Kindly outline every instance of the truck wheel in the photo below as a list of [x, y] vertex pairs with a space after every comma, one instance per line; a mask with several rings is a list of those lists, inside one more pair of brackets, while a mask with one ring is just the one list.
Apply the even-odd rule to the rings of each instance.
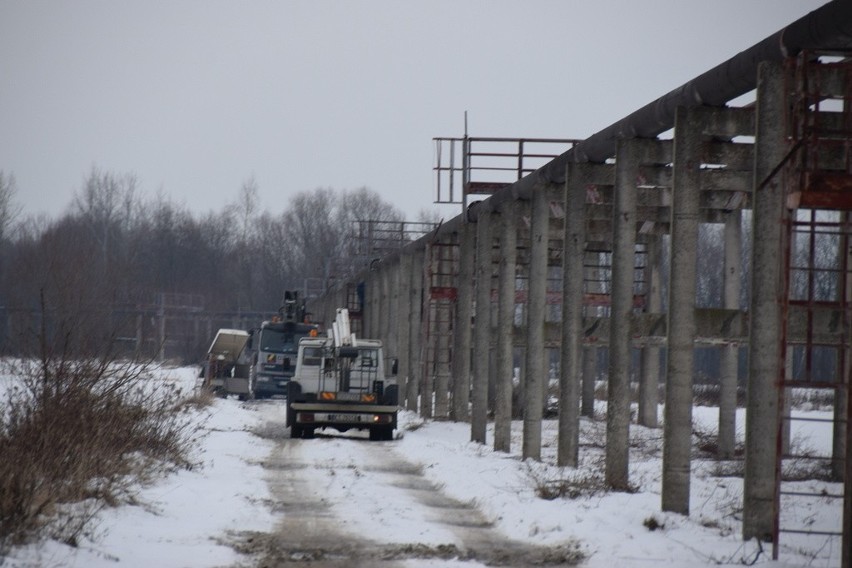
[[305, 439], [313, 439], [314, 437], [315, 432], [314, 428], [304, 428], [302, 433], [302, 437]]
[[298, 426], [295, 425], [295, 424], [291, 426], [291, 433], [290, 437], [293, 439], [297, 439], [302, 438], [303, 434], [303, 428]]

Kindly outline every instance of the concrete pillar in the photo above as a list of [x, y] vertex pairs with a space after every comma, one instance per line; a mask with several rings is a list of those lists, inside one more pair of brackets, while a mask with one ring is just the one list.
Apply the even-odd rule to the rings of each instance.
[[473, 363], [474, 371], [471, 413], [471, 441], [486, 444], [487, 412], [490, 353], [491, 317], [492, 255], [493, 242], [491, 229], [493, 213], [489, 212], [481, 212], [478, 217], [476, 227], [476, 270], [474, 336], [474, 348]]
[[517, 224], [514, 201], [503, 204], [500, 214], [500, 253], [498, 287], [498, 332], [496, 340], [496, 366], [495, 373], [497, 378], [494, 419], [495, 423], [494, 448], [497, 451], [509, 452], [511, 448], [511, 433], [513, 378], [513, 340], [515, 297], [515, 285], [517, 254]]
[[411, 267], [411, 286], [410, 290], [411, 322], [409, 330], [409, 342], [411, 346], [409, 369], [408, 373], [409, 379], [406, 389], [406, 409], [417, 413], [419, 396], [422, 387], [421, 383], [423, 376], [423, 358], [425, 346], [422, 329], [422, 316], [424, 304], [423, 299], [423, 269], [424, 249], [413, 251]]
[[[437, 356], [438, 348], [437, 334], [433, 328], [425, 335], [422, 340], [425, 343], [423, 373], [420, 392], [420, 413], [423, 418], [430, 419], [433, 415], [433, 380], [437, 365], [434, 362]], [[437, 314], [435, 303], [430, 298], [433, 283], [432, 266], [435, 262], [433, 249], [435, 244], [429, 244], [426, 248], [423, 261], [424, 286], [423, 293], [423, 310], [422, 317], [424, 318], [423, 327], [425, 329], [434, 323]]]
[[[738, 380], [738, 362], [739, 344], [734, 344], [721, 347], [720, 376], [720, 390], [718, 456], [722, 459], [730, 459], [734, 457], [736, 440], [736, 419]], [[741, 248], [742, 236], [741, 225], [742, 215], [740, 210], [734, 210], [727, 214], [724, 233], [724, 252], [725, 256], [724, 275], [723, 307], [727, 309], [739, 309], [741, 264]]]
[[453, 337], [452, 364], [453, 388], [453, 405], [451, 411], [451, 419], [455, 421], [469, 421], [470, 376], [471, 360], [471, 340], [472, 336], [471, 327], [473, 296], [473, 280], [475, 244], [474, 226], [470, 223], [464, 222], [459, 232], [459, 271], [457, 287], [457, 295], [454, 332]]
[[[852, 418], [848, 404], [850, 386], [850, 374], [852, 370], [852, 345], [847, 341], [845, 346], [840, 347], [839, 358], [843, 363], [838, 372], [840, 373], [838, 381], [846, 385], [835, 390], [832, 458], [832, 470], [836, 478], [846, 482], [846, 489], [845, 493], [848, 503], [852, 503], [849, 499], [850, 495], [849, 482], [845, 467], [852, 458], [852, 454], [847, 451], [848, 444], [847, 435], [848, 426], [847, 422]], [[845, 296], [846, 305], [852, 305], [852, 278], [849, 278], [849, 271], [852, 266], [852, 241], [849, 237], [849, 232], [852, 227], [852, 213], [847, 212], [842, 214], [844, 223], [844, 232], [841, 238], [838, 256], [840, 266], [843, 271], [841, 278], [842, 292]], [[849, 528], [845, 537], [845, 542], [852, 539], [852, 528]], [[852, 564], [852, 554], [846, 556], [848, 564]], [[852, 527], [848, 522], [845, 527]], [[847, 320], [845, 325], [852, 323]]]
[[588, 166], [584, 164], [568, 164], [563, 199], [565, 214], [563, 246], [562, 331], [561, 344], [559, 422], [559, 433], [557, 453], [557, 466], [577, 467], [579, 455], [580, 391], [582, 363], [583, 315], [583, 288], [586, 233], [585, 204]]
[[[852, 414], [850, 410], [852, 406], [852, 386], [849, 375], [846, 374], [847, 385], [845, 390], [846, 398], [845, 407], [846, 407], [845, 432], [844, 440], [845, 444], [844, 498], [843, 513], [843, 524], [842, 555], [841, 568], [852, 568]], [[843, 393], [842, 389], [837, 393]]]
[[[441, 299], [432, 302], [435, 316], [433, 329], [431, 331], [435, 337], [434, 400], [434, 417], [440, 419], [449, 419], [449, 392], [450, 362], [452, 339], [451, 305], [449, 299]], [[439, 276], [439, 286], [449, 288], [456, 284], [449, 275], [453, 273], [452, 265], [454, 261], [448, 253], [448, 247], [442, 246], [438, 253], [437, 268]]]
[[583, 350], [582, 387], [582, 395], [581, 415], [590, 418], [594, 416], [595, 388], [595, 384], [597, 376], [597, 348], [592, 345], [586, 345]]
[[529, 276], [527, 306], [527, 340], [524, 391], [523, 445], [522, 453], [523, 459], [541, 460], [541, 440], [543, 408], [542, 403], [542, 395], [546, 377], [545, 360], [544, 330], [546, 307], [549, 213], [548, 190], [540, 186], [533, 194], [531, 211]]
[[163, 299], [161, 296], [161, 304], [158, 310], [158, 342], [159, 347], [158, 352], [158, 361], [163, 362], [165, 361], [166, 328], [166, 318], [164, 305], [162, 305]]
[[412, 252], [405, 251], [400, 254], [398, 269], [399, 290], [398, 295], [398, 333], [399, 337], [397, 358], [399, 373], [397, 377], [399, 399], [399, 403], [402, 407], [407, 399], [407, 392], [408, 382], [411, 377], [410, 371], [411, 351], [416, 348], [416, 344], [410, 341], [412, 322], [411, 282]]
[[668, 347], [664, 429], [662, 497], [662, 510], [689, 515], [691, 461], [693, 377], [694, 365], [696, 266], [699, 220], [700, 164], [702, 137], [702, 122], [697, 111], [681, 107], [676, 110], [673, 158], [673, 195], [671, 233], [671, 264], [668, 315]]
[[629, 470], [630, 378], [631, 341], [630, 330], [633, 308], [633, 292], [635, 261], [636, 209], [636, 181], [639, 163], [635, 140], [618, 140], [616, 151], [616, 176], [612, 217], [613, 242], [612, 263], [611, 316], [609, 356], [607, 422], [607, 440], [605, 458], [606, 469], [605, 478], [608, 485], [616, 489], [626, 490], [629, 486]]
[[[655, 345], [646, 345], [641, 351], [641, 369], [638, 399], [638, 424], [655, 429], [658, 425], [659, 382], [660, 360], [660, 348]], [[647, 289], [645, 311], [651, 314], [660, 314], [662, 309], [661, 294], [661, 245], [659, 237], [651, 237], [647, 243], [645, 276]]]
[[773, 535], [778, 399], [776, 385], [782, 371], [780, 358], [782, 277], [783, 223], [786, 215], [784, 188], [780, 175], [769, 176], [785, 156], [784, 125], [783, 71], [780, 64], [760, 63], [758, 74], [753, 209], [753, 254], [751, 274], [750, 327], [746, 422], [743, 533], [744, 539], [757, 538], [767, 540]]
[[385, 344], [386, 348], [386, 356], [393, 357], [398, 357], [399, 347], [399, 333], [400, 321], [399, 300], [400, 266], [399, 257], [391, 265], [387, 267], [388, 278], [387, 279], [389, 290], [388, 298], [387, 339]]
[[362, 336], [367, 337], [377, 337], [378, 329], [378, 322], [380, 314], [380, 308], [378, 298], [378, 278], [374, 267], [371, 267], [365, 279], [365, 295], [366, 299], [365, 306], [365, 326]]
[[381, 313], [381, 318], [379, 324], [379, 333], [377, 337], [383, 341], [383, 344], [387, 345], [389, 341], [392, 314], [391, 313], [390, 273], [390, 266], [384, 262], [380, 264], [379, 273]]

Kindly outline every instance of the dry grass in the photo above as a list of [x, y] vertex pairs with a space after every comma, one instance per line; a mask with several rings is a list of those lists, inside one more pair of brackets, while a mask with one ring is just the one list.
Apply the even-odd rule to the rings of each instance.
[[67, 356], [56, 358], [47, 356], [38, 361], [15, 364], [4, 369], [12, 384], [0, 404], [0, 517], [0, 555], [8, 546], [49, 538], [75, 545], [90, 531], [97, 513], [105, 507], [132, 501], [134, 488], [172, 469], [194, 467], [188, 453], [200, 427], [190, 416], [191, 407], [204, 402], [197, 399], [187, 401], [174, 385], [153, 381], [148, 363], [115, 361], [107, 357], [73, 360]]

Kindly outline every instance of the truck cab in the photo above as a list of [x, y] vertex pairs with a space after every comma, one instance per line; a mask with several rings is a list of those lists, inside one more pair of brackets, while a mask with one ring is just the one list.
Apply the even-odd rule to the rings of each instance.
[[252, 330], [250, 346], [252, 353], [252, 383], [255, 398], [269, 398], [277, 395], [286, 396], [288, 384], [295, 372], [299, 343], [300, 339], [318, 334], [317, 325], [288, 321], [274, 320], [263, 322], [259, 329]]

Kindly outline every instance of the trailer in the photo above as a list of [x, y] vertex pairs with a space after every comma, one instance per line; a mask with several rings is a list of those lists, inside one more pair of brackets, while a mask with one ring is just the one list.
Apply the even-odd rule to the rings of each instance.
[[250, 377], [250, 364], [245, 350], [251, 335], [246, 331], [234, 329], [219, 329], [216, 334], [207, 353], [204, 368], [204, 387], [221, 396], [236, 394], [242, 401], [252, 397], [252, 387]]

